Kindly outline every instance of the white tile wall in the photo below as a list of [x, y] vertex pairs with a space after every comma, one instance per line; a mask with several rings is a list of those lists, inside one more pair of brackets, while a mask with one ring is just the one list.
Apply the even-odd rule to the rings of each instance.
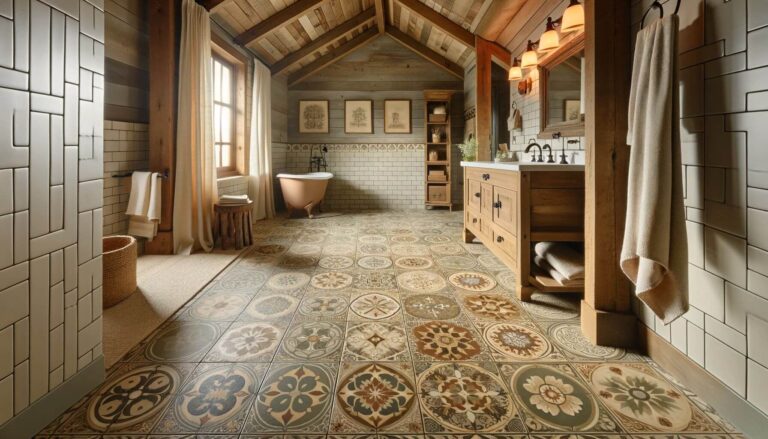
[[116, 178], [112, 175], [121, 175], [130, 173], [134, 171], [145, 171], [149, 169], [148, 162], [148, 124], [140, 123], [134, 123], [106, 120], [104, 124], [104, 162], [103, 231], [104, 235], [123, 234], [127, 232], [128, 220], [125, 214], [130, 191], [131, 177]]
[[[424, 208], [424, 166], [425, 156], [423, 144], [381, 144], [327, 144], [329, 151], [327, 156], [328, 172], [334, 173], [334, 178], [330, 181], [323, 206], [329, 209], [401, 209]], [[279, 172], [297, 173], [308, 172], [311, 144], [289, 144], [276, 146], [273, 150], [273, 162], [276, 176]], [[276, 196], [280, 199], [280, 192], [278, 188]], [[454, 173], [454, 181], [459, 177]]]
[[[0, 2], [0, 103], [0, 177], [4, 194], [0, 199], [0, 237], [4, 237], [0, 260], [0, 352], [0, 426], [51, 391], [99, 356], [101, 339], [100, 330], [85, 331], [101, 325], [99, 318], [88, 312], [101, 294], [102, 180], [104, 171], [103, 138], [103, 52], [104, 46], [103, 3], [95, 0], [54, 1], [50, 0], [17, 0]], [[88, 308], [65, 298], [79, 296]], [[89, 360], [77, 362], [86, 355]]]
[[[673, 344], [762, 411], [768, 415], [768, 400], [765, 396], [768, 383], [768, 299], [768, 155], [764, 146], [768, 131], [768, 112], [761, 93], [768, 87], [766, 48], [768, 44], [768, 8], [763, 0], [691, 0], [682, 2], [680, 11], [681, 119], [688, 228], [691, 311], [684, 316], [687, 326], [685, 337], [672, 326]], [[652, 0], [633, 0], [633, 29], [638, 31], [641, 15]], [[650, 325], [660, 334], [666, 334], [668, 330], [655, 321]], [[665, 13], [670, 14], [675, 2], [664, 3]]]

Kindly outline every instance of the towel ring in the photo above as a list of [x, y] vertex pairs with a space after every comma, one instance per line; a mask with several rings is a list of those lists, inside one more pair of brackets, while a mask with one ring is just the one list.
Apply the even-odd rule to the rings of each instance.
[[[655, 8], [659, 10], [659, 18], [663, 18], [664, 12], [663, 6], [658, 0], [654, 0], [654, 1], [648, 8], [645, 12], [641, 20], [641, 29], [644, 28], [644, 22], [649, 13]], [[681, 3], [681, 0], [677, 0], [676, 6], [673, 15], [677, 15], [679, 11]]]

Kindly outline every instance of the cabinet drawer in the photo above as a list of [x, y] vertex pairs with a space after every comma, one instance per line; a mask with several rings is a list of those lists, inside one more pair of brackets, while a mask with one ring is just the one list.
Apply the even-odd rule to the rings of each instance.
[[465, 172], [465, 178], [471, 180], [482, 181], [486, 180], [482, 177], [489, 174], [489, 170], [480, 168], [466, 167], [468, 168], [464, 168]]
[[478, 213], [467, 210], [465, 213], [465, 224], [466, 228], [471, 230], [477, 233], [481, 232], [481, 219]]
[[493, 227], [492, 234], [493, 244], [512, 259], [517, 261], [517, 238], [513, 235], [504, 230], [497, 227]]

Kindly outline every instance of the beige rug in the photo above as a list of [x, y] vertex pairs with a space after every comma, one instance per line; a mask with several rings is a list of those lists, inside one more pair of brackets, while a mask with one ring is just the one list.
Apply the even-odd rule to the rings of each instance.
[[106, 368], [110, 367], [179, 309], [238, 257], [241, 251], [222, 251], [218, 250], [212, 253], [203, 253], [187, 256], [145, 255], [138, 258], [137, 269], [138, 290], [127, 299], [115, 306], [104, 311], [103, 316], [103, 351]]

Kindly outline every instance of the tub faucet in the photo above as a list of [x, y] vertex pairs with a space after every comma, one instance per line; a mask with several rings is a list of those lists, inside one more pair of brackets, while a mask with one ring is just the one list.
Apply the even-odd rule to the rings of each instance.
[[547, 163], [555, 163], [555, 160], [553, 155], [551, 146], [549, 144], [545, 144], [542, 148], [542, 150], [547, 150], [548, 152], [548, 156]]
[[327, 162], [326, 157], [328, 150], [327, 146], [323, 145], [319, 147], [320, 150], [318, 154], [315, 153], [315, 145], [313, 145], [311, 149], [309, 161], [309, 170], [311, 173], [314, 169], [315, 172], [320, 172], [321, 168], [325, 171], [327, 170]]
[[536, 157], [536, 153], [535, 150], [532, 154], [531, 158], [531, 162], [539, 162], [539, 163], [543, 162], [543, 160], [542, 147], [534, 140], [536, 139], [530, 139], [529, 143], [526, 149], [525, 148], [525, 153], [526, 153], [530, 152], [531, 148], [535, 146], [538, 149], [539, 153], [539, 157], [537, 161]]

